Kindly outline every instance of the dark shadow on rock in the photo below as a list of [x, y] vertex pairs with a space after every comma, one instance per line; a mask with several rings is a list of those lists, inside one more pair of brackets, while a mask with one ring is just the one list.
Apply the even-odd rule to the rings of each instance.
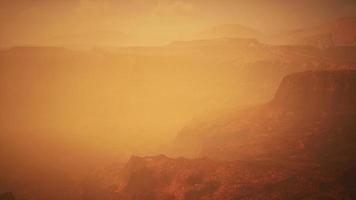
[[0, 200], [16, 200], [15, 195], [14, 197], [13, 193], [9, 192], [4, 193], [0, 194]]

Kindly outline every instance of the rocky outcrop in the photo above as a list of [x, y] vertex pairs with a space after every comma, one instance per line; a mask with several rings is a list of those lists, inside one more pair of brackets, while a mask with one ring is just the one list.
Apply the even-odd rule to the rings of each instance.
[[143, 157], [139, 157], [133, 156], [127, 164], [122, 170], [118, 179], [113, 182], [111, 196], [105, 198], [116, 200], [208, 200], [235, 199], [337, 199], [351, 199], [355, 197], [355, 179], [354, 166], [333, 167], [325, 168], [317, 166], [310, 166], [301, 164], [292, 166], [293, 165], [280, 164], [265, 162], [243, 162], [239, 161], [229, 162], [219, 162], [206, 159], [187, 159], [181, 158], [173, 159], [165, 156]]
[[272, 102], [275, 105], [287, 111], [296, 112], [306, 115], [315, 114], [311, 112], [321, 113], [322, 112], [327, 114], [350, 113], [355, 113], [356, 109], [356, 70], [339, 70], [337, 71], [311, 71], [298, 73], [287, 76], [284, 78]]
[[[212, 125], [205, 128], [191, 125], [190, 128], [178, 134], [175, 145], [180, 149], [193, 149], [188, 145], [193, 143], [195, 152], [189, 152], [194, 156], [204, 156], [216, 159], [229, 160], [275, 160], [306, 161], [311, 162], [323, 160], [349, 160], [355, 159], [356, 146], [352, 141], [356, 139], [354, 122], [356, 111], [355, 97], [356, 91], [356, 70], [341, 70], [339, 71], [311, 71], [293, 74], [285, 77], [274, 98], [270, 103], [242, 111], [224, 119], [204, 123]], [[186, 137], [189, 142], [185, 143]]]
[[356, 195], [356, 154], [355, 136], [356, 128], [354, 124], [355, 114], [355, 71], [350, 70], [342, 71], [310, 71], [291, 75], [284, 78], [274, 98], [270, 103], [243, 111], [210, 123], [200, 123], [198, 127], [186, 129], [190, 134], [197, 134], [185, 140], [200, 140], [200, 143], [190, 143], [190, 145], [202, 145], [198, 157], [208, 157], [191, 159], [181, 158], [170, 158], [163, 155], [150, 157], [141, 157], [133, 156], [114, 178], [105, 183], [110, 190], [105, 194], [107, 199], [120, 200], [201, 200], [246, 199], [354, 199]]

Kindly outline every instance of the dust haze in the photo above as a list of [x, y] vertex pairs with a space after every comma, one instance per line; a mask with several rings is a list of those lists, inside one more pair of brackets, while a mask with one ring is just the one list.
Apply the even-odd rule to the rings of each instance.
[[311, 199], [353, 199], [355, 195], [355, 147], [356, 39], [356, 3], [352, 1], [317, 0], [292, 2], [275, 0], [267, 2], [259, 0], [248, 1], [154, 0], [141, 0], [123, 1], [103, 0], [45, 1], [5, 0], [0, 2], [0, 200], [136, 200], [155, 200], [288, 199], [292, 198]]

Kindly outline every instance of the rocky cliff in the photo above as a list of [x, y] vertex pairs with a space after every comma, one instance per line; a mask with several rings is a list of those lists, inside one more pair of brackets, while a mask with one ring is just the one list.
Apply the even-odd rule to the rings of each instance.
[[110, 199], [121, 200], [206, 200], [237, 199], [354, 199], [356, 195], [356, 147], [354, 143], [356, 139], [355, 112], [355, 95], [356, 71], [350, 70], [341, 71], [310, 71], [291, 75], [284, 78], [273, 100], [268, 104], [248, 109], [210, 123], [201, 123], [197, 128], [193, 126], [178, 136], [177, 141], [182, 142], [186, 140], [200, 140], [200, 142], [184, 143], [181, 147], [192, 145], [201, 145], [200, 151], [194, 156], [205, 157], [192, 159], [180, 158], [173, 159], [165, 156], [141, 157], [133, 156], [108, 185]]
[[107, 187], [112, 189], [105, 196], [90, 198], [91, 199], [103, 199], [101, 198], [116, 200], [212, 200], [253, 199], [350, 199], [356, 198], [355, 183], [355, 165], [333, 166], [324, 167], [304, 164], [294, 165], [277, 163], [261, 162], [244, 162], [240, 161], [228, 162], [219, 162], [206, 159], [186, 159], [182, 158], [174, 159], [163, 156], [143, 157], [139, 157], [133, 156], [122, 170], [117, 179]]
[[[354, 125], [355, 113], [356, 70], [340, 70], [338, 71], [311, 71], [293, 74], [284, 78], [273, 100], [269, 103], [239, 112], [224, 119], [204, 123], [213, 125], [203, 129], [193, 125], [187, 130], [178, 133], [176, 144], [180, 149], [191, 148], [185, 144], [194, 144], [195, 150], [194, 155], [211, 157], [215, 159], [232, 160], [240, 159], [244, 160], [287, 159], [293, 160], [298, 159], [319, 160], [325, 157], [336, 159], [340, 156], [353, 155], [356, 149], [356, 145], [351, 142], [356, 138]], [[190, 143], [184, 143], [187, 139]]]
[[337, 71], [311, 71], [294, 74], [285, 77], [282, 82], [272, 102], [274, 104], [286, 110], [300, 112], [303, 114], [311, 114], [311, 111], [318, 112], [322, 112], [331, 114], [344, 113], [355, 113], [356, 103], [356, 70], [339, 70]]

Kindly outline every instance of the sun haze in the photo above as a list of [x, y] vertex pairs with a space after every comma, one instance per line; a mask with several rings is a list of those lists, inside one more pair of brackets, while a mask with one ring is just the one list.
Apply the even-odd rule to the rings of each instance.
[[262, 199], [355, 199], [356, 177], [355, 115], [356, 21], [356, 0], [123, 0], [0, 0], [0, 200], [80, 200], [194, 200]]
[[354, 14], [356, 10], [355, 2], [351, 0], [344, 0], [338, 1], [334, 0], [288, 1], [274, 0], [270, 1], [254, 0], [247, 2], [240, 0], [213, 0], [209, 1], [195, 0], [133, 0], [127, 1], [115, 0], [55, 0], [51, 1], [39, 0], [28, 1], [24, 0], [2, 0], [0, 4], [0, 20], [1, 30], [0, 45], [4, 46], [21, 45], [108, 45], [116, 46], [127, 45], [151, 45], [164, 44], [176, 40], [190, 39], [197, 32], [210, 26], [222, 24], [239, 24], [258, 29], [263, 32], [274, 32], [283, 30], [301, 28], [324, 23], [342, 17], [347, 17]]

